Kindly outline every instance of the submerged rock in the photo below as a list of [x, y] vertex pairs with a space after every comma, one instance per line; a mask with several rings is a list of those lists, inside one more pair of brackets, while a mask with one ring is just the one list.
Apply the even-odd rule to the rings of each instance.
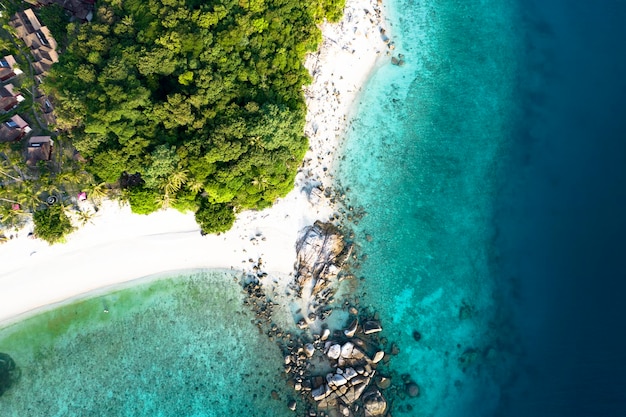
[[419, 396], [420, 392], [419, 387], [415, 382], [410, 382], [405, 385], [405, 390], [409, 397], [415, 397]]
[[293, 411], [295, 411], [297, 406], [297, 404], [295, 400], [290, 400], [288, 404], [288, 408]]
[[17, 381], [19, 379], [20, 373], [19, 369], [16, 365], [15, 361], [8, 354], [0, 352], [0, 396], [5, 392], [11, 388]]

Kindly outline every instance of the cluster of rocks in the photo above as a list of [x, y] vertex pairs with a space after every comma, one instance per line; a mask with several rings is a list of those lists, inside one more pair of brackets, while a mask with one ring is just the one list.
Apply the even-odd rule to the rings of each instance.
[[243, 303], [245, 305], [255, 314], [255, 323], [262, 331], [267, 329], [270, 325], [272, 318], [274, 304], [267, 296], [257, 276], [253, 275], [248, 275], [246, 278], [246, 282], [243, 283], [243, 288], [246, 294]]
[[398, 56], [392, 56], [391, 61], [392, 64], [398, 66], [402, 66], [405, 64], [404, 55], [402, 54], [398, 54]]
[[[360, 324], [358, 318], [353, 318], [349, 325], [341, 331], [332, 332], [328, 329], [323, 329], [320, 334], [313, 335], [313, 340], [288, 349], [285, 358], [285, 371], [289, 376], [295, 390], [301, 393], [303, 399], [319, 411], [320, 415], [365, 417], [388, 416], [388, 403], [382, 391], [390, 387], [391, 379], [378, 373], [377, 369], [385, 356], [385, 352], [379, 348], [377, 340], [371, 337], [383, 329], [377, 320], [365, 320]], [[295, 408], [295, 402], [291, 404]]]

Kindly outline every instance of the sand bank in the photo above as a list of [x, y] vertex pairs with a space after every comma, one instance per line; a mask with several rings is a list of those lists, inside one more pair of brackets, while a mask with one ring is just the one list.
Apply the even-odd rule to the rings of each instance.
[[295, 259], [295, 243], [302, 228], [318, 220], [328, 220], [336, 210], [328, 199], [315, 193], [311, 198], [310, 190], [320, 185], [327, 187], [332, 185], [332, 165], [351, 106], [379, 58], [385, 55], [387, 48], [380, 35], [381, 18], [376, 0], [348, 0], [342, 23], [322, 25], [323, 41], [320, 51], [307, 59], [306, 65], [315, 80], [305, 91], [308, 109], [306, 133], [310, 141], [310, 148], [297, 178], [294, 190], [270, 208], [259, 212], [246, 212], [239, 215], [232, 230], [219, 236], [201, 236], [192, 214], [182, 214], [174, 210], [164, 210], [147, 216], [133, 215], [129, 207], [110, 201], [104, 202], [93, 220], [69, 236], [66, 243], [52, 246], [27, 236], [32, 226], [20, 231], [17, 237], [0, 246], [0, 323], [27, 312], [86, 293], [149, 275], [176, 270], [198, 268], [220, 268], [249, 271], [261, 257], [264, 270], [272, 275], [272, 280], [282, 279], [276, 285], [285, 285], [293, 271]]

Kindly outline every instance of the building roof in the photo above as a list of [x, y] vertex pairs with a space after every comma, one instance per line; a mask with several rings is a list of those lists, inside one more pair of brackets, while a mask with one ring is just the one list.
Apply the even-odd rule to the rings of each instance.
[[23, 14], [28, 20], [28, 21], [31, 25], [34, 31], [38, 30], [42, 27], [32, 8], [31, 8], [24, 10]]
[[12, 55], [8, 55], [0, 59], [0, 81], [4, 82], [8, 80], [17, 75], [21, 74], [23, 72], [18, 68], [16, 68], [16, 61]]
[[11, 19], [10, 23], [15, 29], [17, 34], [31, 50], [36, 62], [42, 63], [35, 67], [37, 75], [46, 73], [50, 68], [53, 63], [57, 62], [59, 58], [56, 50], [58, 46], [56, 41], [47, 27], [40, 24], [32, 9], [28, 9], [23, 12], [16, 13]]
[[0, 67], [13, 69], [17, 63], [12, 55], [7, 55], [0, 59]]
[[23, 120], [20, 116], [15, 115], [6, 122], [0, 124], [0, 142], [9, 142], [16, 141], [20, 139], [26, 134], [30, 132], [31, 130], [27, 122]]
[[28, 148], [27, 165], [32, 166], [36, 165], [40, 161], [46, 161], [50, 160], [53, 142], [50, 136], [32, 136], [28, 141]]
[[19, 115], [14, 115], [8, 120], [10, 121], [5, 123], [13, 122], [11, 123], [15, 125], [19, 128], [22, 129], [28, 127], [28, 123], [22, 119]]
[[20, 102], [24, 100], [24, 97], [18, 92], [17, 94], [14, 90], [14, 85], [10, 83], [0, 87], [0, 110], [7, 111], [11, 110], [14, 107]]

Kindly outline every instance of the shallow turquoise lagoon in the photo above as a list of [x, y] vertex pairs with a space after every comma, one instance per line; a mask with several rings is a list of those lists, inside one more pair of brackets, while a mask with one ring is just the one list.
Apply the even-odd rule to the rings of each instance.
[[[357, 274], [364, 278], [362, 288], [365, 303], [380, 312], [387, 338], [398, 342], [401, 352], [391, 363], [398, 374], [407, 373], [421, 385], [420, 401], [404, 404], [400, 400], [393, 405], [397, 413], [428, 416], [483, 416], [492, 414], [500, 399], [499, 383], [506, 375], [509, 358], [505, 348], [498, 342], [502, 335], [497, 306], [498, 289], [492, 274], [493, 206], [502, 155], [506, 154], [516, 117], [519, 29], [516, 25], [516, 2], [496, 0], [475, 1], [455, 0], [421, 1], [395, 0], [388, 4], [391, 32], [397, 46], [393, 54], [405, 54], [406, 66], [399, 67], [388, 64], [378, 70], [364, 90], [349, 130], [338, 168], [341, 185], [348, 190], [349, 203], [366, 211], [367, 215], [354, 226], [356, 241], [366, 258]], [[414, 330], [422, 334], [419, 342], [413, 337]]]
[[282, 376], [282, 357], [278, 347], [259, 332], [248, 309], [242, 307], [243, 293], [237, 276], [227, 272], [196, 271], [143, 282], [133, 287], [66, 305], [0, 329], [0, 351], [10, 354], [23, 372], [20, 381], [0, 398], [0, 413], [3, 417], [118, 416], [190, 416], [197, 417], [220, 416], [290, 416], [294, 414], [287, 407], [289, 392]]

